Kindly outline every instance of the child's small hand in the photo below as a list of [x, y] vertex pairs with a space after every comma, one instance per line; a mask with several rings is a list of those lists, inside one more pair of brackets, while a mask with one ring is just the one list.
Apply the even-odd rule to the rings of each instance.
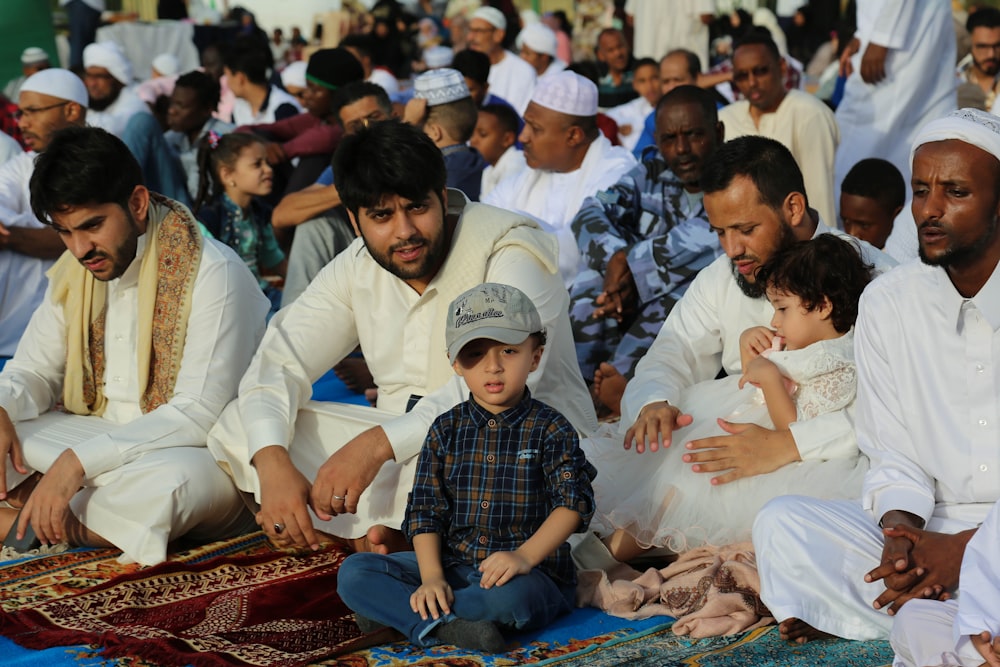
[[974, 646], [983, 658], [987, 667], [1000, 667], [1000, 635], [992, 637], [988, 631], [984, 631], [978, 635], [972, 635], [970, 638]]
[[450, 585], [443, 579], [423, 583], [411, 596], [410, 602], [412, 610], [420, 615], [423, 620], [427, 620], [429, 616], [436, 620], [443, 614], [450, 614], [450, 605], [455, 599]]
[[740, 349], [743, 368], [745, 372], [750, 360], [757, 357], [763, 352], [771, 347], [772, 341], [775, 335], [775, 331], [763, 326], [749, 328], [742, 333], [740, 337]]
[[757, 356], [751, 360], [746, 366], [743, 376], [739, 379], [739, 388], [741, 389], [748, 383], [758, 386], [770, 379], [780, 375], [780, 371], [776, 365], [765, 357]]
[[496, 552], [487, 557], [479, 566], [479, 570], [482, 575], [480, 587], [488, 589], [495, 585], [502, 586], [516, 576], [529, 573], [532, 569], [532, 565], [518, 551], [507, 551], [503, 552]]

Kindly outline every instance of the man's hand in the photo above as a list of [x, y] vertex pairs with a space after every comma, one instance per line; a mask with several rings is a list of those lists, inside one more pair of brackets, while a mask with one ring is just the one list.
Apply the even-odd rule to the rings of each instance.
[[[281, 547], [294, 546], [319, 549], [319, 539], [313, 527], [307, 504], [311, 487], [307, 479], [293, 464], [286, 449], [276, 445], [259, 450], [253, 458], [253, 465], [257, 470], [260, 483], [261, 510], [255, 516], [256, 521], [274, 544]], [[276, 526], [281, 526], [281, 532], [276, 531]]]
[[481, 588], [488, 589], [495, 585], [502, 586], [516, 576], [529, 573], [532, 569], [531, 563], [521, 554], [516, 551], [502, 551], [493, 553], [483, 560], [478, 569], [482, 576], [480, 584]]
[[371, 483], [384, 463], [394, 458], [393, 451], [382, 427], [374, 427], [358, 435], [327, 459], [320, 468], [312, 487], [310, 505], [321, 520], [328, 520], [337, 514], [356, 513], [360, 496]]
[[14, 426], [5, 410], [0, 407], [0, 500], [6, 500], [8, 490], [7, 485], [5, 460], [9, 457], [15, 470], [23, 475], [28, 473], [24, 461], [22, 448]]
[[873, 84], [877, 84], [885, 78], [885, 64], [888, 52], [888, 48], [874, 43], [869, 43], [862, 57], [861, 66], [861, 77], [866, 83]]
[[429, 113], [427, 100], [423, 98], [418, 98], [414, 97], [409, 100], [404, 107], [403, 122], [413, 126], [422, 127]]
[[66, 526], [69, 515], [69, 502], [81, 487], [85, 477], [84, 469], [77, 456], [71, 449], [65, 449], [41, 478], [30, 495], [19, 515], [17, 534], [18, 539], [22, 538], [29, 523], [33, 527], [38, 538], [43, 545], [55, 544], [67, 539]]
[[791, 432], [770, 430], [753, 424], [729, 422], [718, 418], [718, 423], [729, 435], [699, 439], [686, 444], [688, 450], [701, 450], [685, 454], [682, 458], [685, 462], [693, 463], [692, 472], [704, 473], [726, 470], [729, 471], [710, 480], [713, 485], [723, 484], [744, 478], [769, 473], [789, 463], [800, 460], [799, 453]]
[[627, 431], [623, 445], [626, 450], [630, 449], [634, 442], [637, 453], [642, 453], [648, 449], [655, 452], [661, 447], [665, 448], [670, 446], [673, 431], [691, 424], [693, 420], [693, 416], [681, 412], [680, 409], [662, 401], [650, 404], [642, 408], [636, 421]]
[[266, 148], [266, 160], [271, 165], [278, 165], [288, 160], [287, 156], [281, 144], [276, 142], [268, 142], [265, 144]]
[[842, 77], [849, 77], [853, 72], [853, 67], [851, 63], [851, 59], [856, 52], [860, 49], [860, 41], [856, 38], [852, 38], [843, 51], [839, 59], [839, 69], [838, 74]]
[[604, 290], [596, 299], [597, 307], [594, 312], [593, 317], [597, 319], [612, 317], [619, 323], [635, 314], [638, 306], [638, 292], [634, 277], [628, 265], [627, 254], [624, 250], [619, 250], [612, 255], [607, 264], [605, 271]]
[[971, 635], [970, 639], [973, 645], [983, 658], [987, 667], [1000, 667], [1000, 635], [992, 638], [989, 631], [984, 631], [978, 635]]
[[411, 609], [420, 615], [423, 620], [427, 620], [429, 616], [436, 620], [443, 614], [451, 614], [450, 606], [454, 600], [453, 590], [444, 578], [423, 582], [419, 588], [411, 595], [410, 601]]
[[947, 599], [958, 586], [962, 559], [967, 543], [974, 533], [975, 529], [953, 534], [946, 534], [919, 529], [909, 523], [898, 523], [882, 529], [886, 539], [881, 566], [866, 574], [865, 581], [885, 580], [886, 591], [874, 601], [873, 606], [878, 609], [888, 607], [887, 613], [894, 615], [908, 601], [914, 598]]

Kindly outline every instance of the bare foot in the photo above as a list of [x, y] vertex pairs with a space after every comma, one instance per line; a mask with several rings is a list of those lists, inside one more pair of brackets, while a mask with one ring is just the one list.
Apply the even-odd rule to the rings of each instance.
[[591, 389], [594, 400], [610, 412], [608, 416], [617, 417], [621, 415], [621, 402], [627, 381], [625, 377], [611, 364], [603, 362], [595, 372], [594, 379]]
[[834, 637], [834, 635], [818, 630], [800, 619], [794, 618], [789, 618], [779, 624], [779, 632], [781, 639], [801, 644], [803, 644], [811, 640], [830, 638]]
[[371, 373], [364, 359], [355, 357], [349, 357], [344, 359], [333, 368], [334, 372], [339, 379], [352, 391], [356, 393], [364, 393], [366, 389], [376, 387]]
[[392, 529], [381, 525], [377, 525], [370, 528], [364, 537], [354, 539], [349, 541], [354, 551], [359, 552], [369, 552], [387, 554], [399, 551], [410, 551], [412, 547], [403, 535], [402, 531]]

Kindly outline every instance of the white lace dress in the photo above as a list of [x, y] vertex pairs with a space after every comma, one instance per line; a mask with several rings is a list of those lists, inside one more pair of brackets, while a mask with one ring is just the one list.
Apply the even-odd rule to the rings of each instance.
[[[606, 426], [593, 437], [580, 442], [587, 456], [600, 472], [593, 484], [598, 507], [590, 526], [602, 536], [620, 528], [630, 532], [642, 546], [665, 547], [677, 553], [703, 545], [722, 545], [749, 539], [755, 514], [768, 500], [779, 495], [796, 494], [827, 498], [858, 498], [869, 461], [859, 452], [852, 458], [802, 461], [790, 464], [770, 473], [715, 486], [709, 480], [722, 473], [696, 473], [682, 459], [687, 441], [725, 434], [715, 418], [773, 428], [761, 391], [749, 385], [739, 390], [737, 375], [696, 384], [684, 392], [680, 407], [695, 418], [691, 425], [674, 433], [670, 449], [638, 454], [621, 446], [628, 424]], [[801, 350], [774, 352], [769, 357], [795, 385], [793, 392], [798, 422], [849, 406], [855, 400], [856, 384], [852, 331], [840, 338], [819, 342]]]

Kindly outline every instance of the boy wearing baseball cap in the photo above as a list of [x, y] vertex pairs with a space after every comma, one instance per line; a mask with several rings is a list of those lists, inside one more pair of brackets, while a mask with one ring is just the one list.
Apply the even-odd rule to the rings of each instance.
[[469, 388], [472, 397], [436, 418], [422, 449], [403, 528], [415, 551], [390, 554], [360, 553], [347, 557], [339, 573], [338, 591], [366, 633], [390, 625], [422, 647], [446, 642], [467, 649], [496, 653], [506, 648], [499, 628], [532, 629], [542, 627], [574, 607], [576, 578], [566, 538], [586, 529], [595, 507], [591, 482], [597, 471], [587, 462], [572, 424], [554, 409], [532, 398], [525, 382], [540, 361], [546, 339], [537, 310], [525, 293], [511, 286], [485, 283], [462, 294], [450, 305], [446, 334], [449, 359]]

